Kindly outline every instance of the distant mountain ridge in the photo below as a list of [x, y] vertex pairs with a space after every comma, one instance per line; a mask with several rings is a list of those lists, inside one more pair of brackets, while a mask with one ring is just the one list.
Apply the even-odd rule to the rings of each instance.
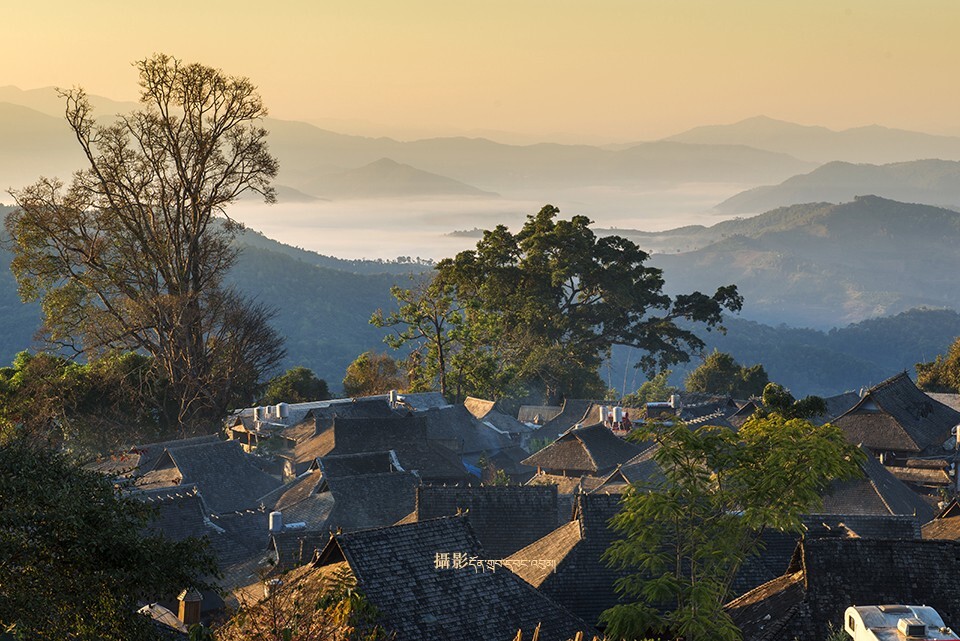
[[931, 158], [947, 160], [960, 160], [960, 137], [942, 136], [872, 125], [836, 131], [824, 127], [800, 125], [763, 116], [758, 116], [727, 125], [713, 125], [697, 127], [667, 138], [672, 141], [696, 144], [739, 144], [787, 154], [800, 159], [822, 163], [837, 160], [855, 163], [888, 163]]
[[497, 193], [482, 190], [453, 179], [420, 170], [406, 164], [399, 163], [388, 158], [382, 158], [359, 168], [329, 175], [317, 180], [311, 187], [310, 191], [332, 199], [415, 197], [450, 196], [499, 198]]
[[873, 196], [865, 196], [844, 204], [814, 203], [780, 208], [752, 218], [726, 221], [709, 228], [689, 227], [684, 233], [662, 232], [674, 243], [687, 243], [691, 251], [655, 254], [651, 262], [664, 269], [667, 286], [673, 291], [708, 290], [717, 285], [736, 283], [745, 298], [744, 317], [762, 322], [786, 322], [792, 326], [834, 327], [868, 318], [895, 314], [918, 306], [955, 307], [960, 297], [960, 284], [953, 271], [960, 262], [960, 213], [937, 207], [902, 203]]
[[850, 201], [859, 195], [870, 194], [901, 201], [950, 207], [960, 206], [960, 162], [928, 159], [882, 165], [854, 164], [839, 161], [828, 163], [809, 173], [792, 177], [777, 185], [763, 186], [742, 192], [718, 204], [715, 208], [720, 213], [756, 213], [796, 203], [827, 201], [836, 203]]

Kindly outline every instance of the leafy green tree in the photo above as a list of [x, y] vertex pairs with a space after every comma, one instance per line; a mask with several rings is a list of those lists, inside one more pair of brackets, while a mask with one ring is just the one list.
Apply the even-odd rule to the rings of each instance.
[[769, 381], [768, 375], [761, 364], [745, 367], [736, 362], [730, 354], [716, 351], [706, 357], [703, 363], [689, 374], [685, 381], [685, 387], [688, 392], [696, 392], [709, 394], [728, 395], [740, 398], [760, 396]]
[[93, 361], [81, 364], [61, 356], [45, 352], [32, 353], [25, 351], [18, 354], [10, 367], [0, 369], [0, 441], [19, 435], [55, 447], [63, 447], [77, 453], [100, 453], [111, 451], [124, 444], [153, 440], [170, 432], [158, 421], [165, 395], [162, 382], [152, 379], [151, 357], [133, 353], [108, 353]]
[[283, 355], [282, 338], [269, 327], [272, 310], [245, 299], [223, 282], [239, 251], [233, 240], [241, 226], [226, 217], [226, 207], [246, 192], [257, 192], [272, 202], [274, 195], [270, 182], [279, 167], [266, 148], [267, 131], [257, 124], [267, 113], [254, 86], [247, 79], [227, 76], [219, 70], [159, 55], [137, 62], [142, 110], [115, 118], [111, 124], [98, 124], [83, 90], [65, 91], [66, 119], [86, 159], [86, 169], [75, 173], [69, 186], [48, 178], [11, 193], [18, 208], [5, 219], [15, 255], [11, 265], [24, 301], [41, 301], [47, 340], [93, 358], [105, 350], [132, 350], [151, 355], [156, 379], [165, 379], [173, 412], [168, 423], [202, 423], [217, 418], [238, 398], [249, 404], [262, 377]]
[[147, 503], [118, 495], [111, 482], [98, 474], [84, 470], [56, 452], [15, 441], [0, 445], [0, 631], [11, 626], [17, 639], [71, 639], [101, 641], [157, 638], [155, 628], [136, 612], [138, 601], [172, 598], [185, 587], [210, 588], [200, 577], [216, 574], [215, 564], [204, 543], [193, 538], [177, 542], [158, 536], [144, 536], [142, 532], [154, 513]]
[[435, 381], [441, 394], [448, 395], [448, 372], [451, 366], [451, 353], [458, 340], [453, 330], [461, 325], [463, 318], [461, 310], [453, 297], [451, 288], [435, 278], [418, 275], [410, 277], [416, 282], [409, 290], [397, 286], [391, 287], [391, 293], [399, 304], [399, 309], [387, 315], [379, 308], [372, 316], [370, 322], [377, 327], [390, 327], [394, 332], [385, 338], [386, 343], [396, 350], [407, 344], [414, 345], [415, 356], [414, 361], [417, 365], [417, 377], [423, 387], [432, 387], [431, 382]]
[[703, 322], [709, 328], [719, 325], [724, 310], [739, 311], [742, 301], [735, 286], [720, 287], [711, 297], [698, 292], [671, 297], [663, 293], [662, 271], [645, 265], [648, 256], [630, 241], [617, 236], [597, 237], [590, 228], [591, 220], [581, 215], [568, 220], [558, 219], [559, 210], [549, 204], [530, 217], [516, 235], [502, 225], [486, 232], [476, 248], [439, 262], [432, 292], [458, 310], [459, 325], [450, 329], [445, 336], [459, 343], [462, 363], [483, 363], [483, 367], [474, 367], [470, 390], [486, 385], [489, 397], [498, 398], [519, 390], [541, 389], [549, 402], [564, 396], [602, 396], [605, 389], [596, 370], [614, 343], [636, 347], [645, 353], [638, 364], [649, 371], [688, 360], [688, 353], [703, 348], [703, 342], [692, 332], [678, 327], [676, 320]]
[[270, 405], [283, 402], [292, 403], [326, 400], [331, 397], [326, 381], [319, 379], [313, 371], [306, 367], [298, 366], [290, 369], [283, 374], [272, 379], [267, 383], [265, 391], [258, 404]]
[[344, 394], [349, 397], [357, 397], [381, 394], [394, 390], [403, 390], [406, 386], [406, 379], [397, 361], [386, 354], [369, 351], [360, 355], [348, 366], [343, 383]]
[[823, 415], [827, 412], [827, 407], [823, 398], [816, 396], [808, 396], [802, 399], [798, 400], [784, 387], [776, 383], [769, 383], [763, 388], [762, 399], [764, 407], [761, 411], [761, 416], [774, 412], [788, 419], [793, 418], [808, 419]]
[[750, 418], [737, 433], [728, 428], [706, 426], [692, 429], [679, 422], [651, 425], [637, 432], [636, 439], [652, 439], [660, 446], [654, 456], [666, 479], [655, 485], [634, 485], [624, 494], [622, 510], [611, 523], [625, 537], [610, 546], [604, 557], [612, 564], [635, 572], [617, 582], [617, 590], [635, 601], [608, 609], [602, 616], [609, 638], [632, 639], [654, 632], [669, 639], [735, 641], [740, 634], [723, 608], [730, 584], [743, 560], [758, 551], [760, 536], [765, 528], [802, 532], [802, 514], [817, 510], [827, 484], [834, 479], [852, 478], [859, 473], [860, 450], [846, 442], [841, 431], [830, 425], [816, 426], [806, 421], [774, 415]]
[[960, 392], [960, 336], [951, 345], [948, 350], [946, 356], [938, 355], [934, 361], [916, 364], [917, 380], [918, 387], [928, 392], [953, 393]]
[[621, 402], [624, 406], [633, 407], [642, 407], [651, 402], [665, 402], [680, 390], [676, 387], [669, 385], [668, 381], [671, 374], [671, 370], [665, 370], [644, 383], [634, 393], [624, 396]]

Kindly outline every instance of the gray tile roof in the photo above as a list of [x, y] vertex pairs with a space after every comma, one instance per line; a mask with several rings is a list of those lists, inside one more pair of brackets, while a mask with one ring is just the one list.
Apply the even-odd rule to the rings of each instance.
[[331, 535], [329, 531], [301, 530], [285, 530], [271, 534], [269, 546], [276, 556], [277, 561], [276, 570], [283, 572], [302, 566], [313, 561], [317, 553], [323, 549], [329, 540]]
[[510, 437], [485, 424], [476, 418], [463, 405], [433, 408], [416, 413], [416, 417], [425, 421], [428, 438], [457, 445], [452, 449], [464, 455], [485, 453], [489, 455], [514, 445]]
[[144, 481], [149, 482], [152, 474], [164, 475], [173, 471], [181, 478], [180, 484], [195, 483], [198, 487], [211, 511], [222, 513], [257, 507], [263, 497], [282, 485], [281, 481], [263, 472], [253, 464], [238, 441], [218, 441], [196, 445], [168, 448], [158, 460], [153, 470], [144, 475]]
[[388, 630], [395, 632], [397, 641], [464, 641], [511, 640], [521, 629], [526, 640], [540, 623], [540, 641], [566, 641], [582, 630], [588, 640], [598, 632], [503, 567], [491, 571], [476, 571], [468, 566], [460, 569], [436, 569], [436, 555], [458, 553], [484, 560], [489, 558], [480, 546], [464, 517], [448, 517], [433, 520], [338, 535], [329, 543], [317, 565], [322, 566], [346, 560], [357, 579], [359, 588], [380, 614], [380, 623]]
[[472, 486], [464, 487], [442, 486], [423, 486], [417, 488], [416, 505], [417, 520], [424, 520], [466, 512], [472, 528], [486, 553], [497, 559], [504, 558], [553, 531], [557, 524], [557, 492], [555, 487], [517, 486]]
[[924, 604], [935, 608], [950, 626], [956, 626], [960, 619], [960, 584], [955, 580], [960, 573], [960, 543], [949, 541], [823, 537], [803, 541], [787, 574], [748, 593], [727, 605], [727, 610], [743, 633], [744, 641], [771, 641], [785, 639], [825, 639], [829, 623], [839, 628], [845, 608], [851, 605], [896, 603], [907, 604]]
[[217, 434], [207, 435], [133, 446], [127, 454], [136, 469], [135, 475], [141, 475], [152, 470], [165, 450], [181, 447], [220, 442], [222, 438]]
[[421, 392], [419, 393], [407, 393], [399, 395], [399, 402], [404, 405], [415, 411], [421, 411], [429, 409], [446, 407], [450, 405], [440, 392]]
[[833, 482], [823, 498], [823, 506], [819, 511], [823, 513], [853, 515], [891, 515], [918, 516], [924, 523], [934, 516], [933, 508], [917, 494], [895, 477], [869, 453], [865, 451], [865, 460], [861, 466], [864, 476], [858, 479]]
[[599, 421], [599, 406], [605, 405], [604, 401], [583, 399], [566, 399], [563, 404], [561, 412], [533, 433], [535, 438], [544, 438], [555, 439], [579, 423], [584, 424], [591, 424]]
[[398, 471], [396, 454], [388, 449], [383, 451], [363, 452], [354, 454], [336, 455], [328, 455], [318, 459], [320, 469], [325, 478], [329, 478], [362, 474], [383, 473]]
[[524, 405], [519, 408], [518, 415], [518, 422], [525, 423], [542, 425], [553, 419], [562, 412], [562, 406], [542, 406]]
[[475, 418], [502, 431], [517, 434], [525, 434], [530, 432], [531, 428], [509, 415], [500, 410], [496, 402], [467, 396], [463, 405]]
[[334, 448], [328, 453], [335, 455], [392, 450], [396, 452], [400, 464], [405, 470], [416, 471], [424, 481], [445, 482], [464, 482], [470, 479], [457, 454], [445, 447], [438, 441], [428, 436], [428, 419], [419, 413], [415, 416], [399, 418], [337, 418], [334, 423]]
[[841, 428], [850, 442], [863, 444], [875, 451], [924, 452], [928, 450], [943, 452], [942, 444], [951, 438], [951, 429], [960, 423], [960, 413], [932, 399], [917, 388], [907, 374], [903, 372], [868, 390], [855, 406], [831, 422]]
[[393, 472], [389, 473], [358, 475], [326, 479], [335, 503], [326, 524], [326, 529], [340, 529], [347, 531], [386, 526], [397, 522], [414, 510], [416, 502], [416, 489], [420, 482], [419, 478], [411, 472]]
[[550, 445], [527, 458], [523, 463], [554, 473], [603, 475], [619, 465], [625, 463], [643, 451], [642, 447], [621, 438], [601, 424], [597, 424], [568, 431]]

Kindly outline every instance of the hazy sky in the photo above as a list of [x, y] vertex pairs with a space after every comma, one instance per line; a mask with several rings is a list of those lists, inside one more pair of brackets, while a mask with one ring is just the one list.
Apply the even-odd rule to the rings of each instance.
[[544, 139], [625, 141], [658, 138], [700, 124], [732, 122], [759, 114], [802, 123], [841, 128], [874, 123], [933, 132], [960, 133], [960, 85], [954, 76], [960, 60], [960, 3], [955, 0], [594, 0], [274, 0], [173, 0], [151, 3], [122, 0], [37, 0], [4, 4], [4, 50], [0, 84], [24, 88], [82, 85], [91, 93], [122, 100], [136, 98], [136, 75], [129, 63], [159, 51], [252, 78], [276, 118], [311, 120], [344, 131], [412, 136], [434, 133], [509, 131]]

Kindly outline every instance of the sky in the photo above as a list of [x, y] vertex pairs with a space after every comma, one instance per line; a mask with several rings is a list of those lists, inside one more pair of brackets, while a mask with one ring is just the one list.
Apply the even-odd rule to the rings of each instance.
[[4, 5], [4, 54], [0, 69], [0, 84], [29, 88], [82, 85], [88, 92], [120, 100], [136, 99], [136, 74], [130, 63], [158, 51], [252, 78], [275, 118], [310, 121], [338, 131], [405, 138], [458, 134], [569, 142], [626, 142], [664, 137], [698, 125], [727, 123], [758, 115], [839, 129], [870, 124], [960, 135], [960, 85], [953, 76], [960, 60], [960, 4], [954, 0], [593, 0], [273, 0], [168, 0], [159, 4], [119, 0], [35, 0]]

